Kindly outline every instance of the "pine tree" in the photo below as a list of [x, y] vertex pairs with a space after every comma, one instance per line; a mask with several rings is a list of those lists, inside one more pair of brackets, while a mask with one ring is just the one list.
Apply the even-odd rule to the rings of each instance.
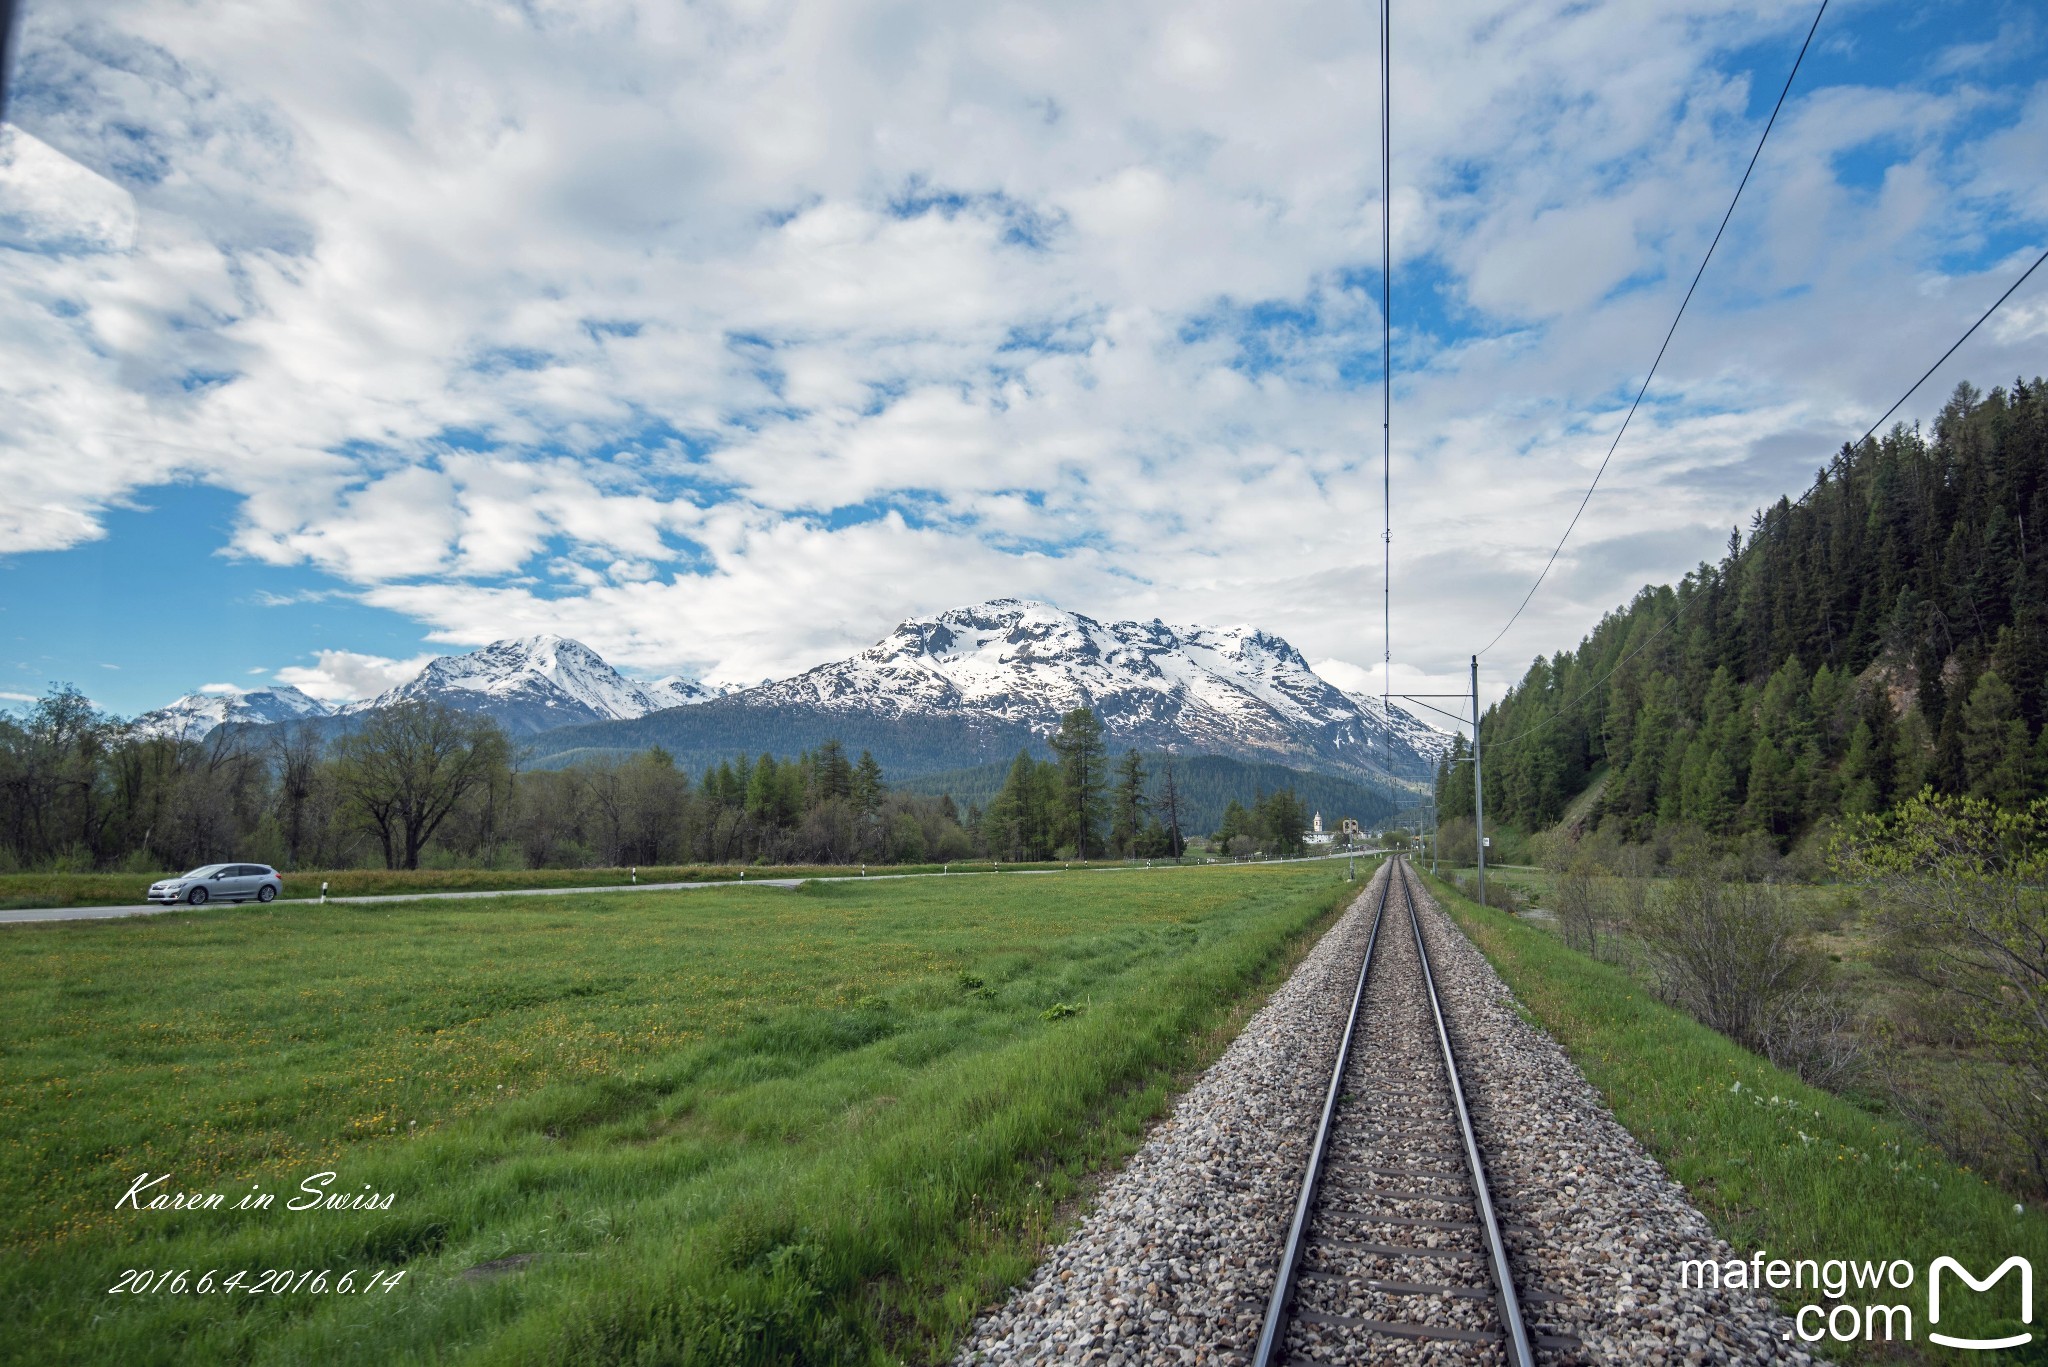
[[1685, 819], [1712, 833], [1723, 834], [1732, 831], [1740, 806], [1734, 775], [1724, 751], [1702, 735], [1695, 738], [1687, 747], [1684, 805]]
[[1117, 781], [1112, 806], [1111, 849], [1128, 856], [1134, 852], [1144, 828], [1144, 822], [1150, 806], [1145, 791], [1147, 776], [1140, 753], [1132, 747], [1117, 765]]
[[1852, 680], [1846, 671], [1836, 671], [1824, 662], [1815, 672], [1809, 696], [1809, 706], [1824, 760], [1832, 761], [1841, 757], [1856, 719], [1851, 712]]
[[776, 817], [776, 796], [777, 764], [772, 754], [764, 753], [757, 758], [752, 768], [745, 800], [745, 809], [749, 818], [765, 825], [774, 825]]
[[1879, 770], [1880, 754], [1879, 745], [1868, 722], [1859, 717], [1851, 735], [1848, 751], [1840, 770], [1842, 811], [1847, 815], [1869, 815], [1884, 809], [1884, 788]]
[[853, 792], [854, 772], [841, 741], [829, 738], [820, 748], [815, 760], [816, 784], [819, 799], [848, 798]]
[[850, 794], [856, 811], [864, 816], [872, 816], [879, 804], [885, 789], [880, 766], [870, 751], [864, 749], [852, 777]]
[[1073, 839], [1076, 858], [1087, 860], [1090, 849], [1100, 852], [1094, 836], [1101, 822], [1106, 782], [1106, 748], [1100, 723], [1088, 707], [1080, 707], [1063, 714], [1059, 728], [1049, 741], [1059, 761], [1063, 790], [1062, 824]]
[[1236, 798], [1231, 798], [1226, 805], [1221, 823], [1211, 838], [1213, 845], [1229, 853], [1231, 843], [1239, 837], [1252, 837], [1252, 816]]
[[1934, 765], [1933, 739], [1925, 718], [1918, 708], [1909, 708], [1899, 720], [1896, 729], [1892, 768], [1894, 784], [1887, 800], [1896, 803], [1916, 795], [1930, 783]]
[[1654, 675], [1646, 682], [1633, 727], [1632, 751], [1609, 804], [1639, 838], [1648, 836], [1658, 812], [1658, 798], [1670, 750], [1677, 736], [1675, 728], [1676, 716], [1670, 702], [1670, 683], [1662, 675]]
[[1172, 756], [1162, 756], [1160, 774], [1160, 792], [1158, 805], [1166, 841], [1165, 855], [1179, 862], [1184, 847], [1181, 806], [1181, 793], [1177, 772]]
[[1037, 764], [1027, 750], [1020, 750], [1009, 770], [1003, 785], [983, 815], [982, 824], [986, 846], [993, 857], [1018, 862], [1037, 856], [1036, 841], [1037, 822], [1034, 818], [1034, 809], [1037, 804]]
[[2032, 757], [2031, 740], [2010, 688], [1994, 670], [1981, 675], [1965, 704], [1962, 741], [1968, 793], [2002, 806], [2019, 807], [2027, 798]]

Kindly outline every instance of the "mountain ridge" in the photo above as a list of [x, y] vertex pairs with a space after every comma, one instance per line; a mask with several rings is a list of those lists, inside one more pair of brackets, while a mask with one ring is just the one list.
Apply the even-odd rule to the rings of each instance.
[[290, 685], [280, 684], [260, 689], [234, 692], [200, 691], [184, 695], [169, 704], [138, 716], [132, 725], [139, 734], [185, 741], [201, 741], [220, 725], [228, 723], [263, 725], [330, 717], [335, 709]]
[[681, 755], [816, 742], [831, 733], [858, 747], [848, 727], [892, 736], [899, 727], [925, 728], [891, 746], [896, 768], [925, 773], [989, 762], [1050, 736], [1065, 711], [1085, 705], [1097, 712], [1112, 747], [1218, 754], [1344, 773], [1364, 781], [1416, 787], [1426, 783], [1451, 738], [1404, 712], [1389, 714], [1318, 676], [1291, 643], [1253, 626], [1172, 628], [1160, 621], [1107, 623], [1033, 600], [1006, 598], [906, 619], [876, 645], [794, 675], [709, 702], [685, 717], [668, 711], [629, 721], [564, 728], [536, 740], [540, 756], [572, 749], [627, 750], [657, 743]]
[[1212, 753], [1344, 774], [1358, 781], [1414, 788], [1426, 783], [1450, 738], [1409, 714], [1344, 691], [1318, 675], [1286, 639], [1248, 624], [1222, 628], [1099, 620], [1034, 600], [1002, 598], [906, 619], [880, 641], [850, 655], [753, 688], [720, 690], [674, 676], [650, 682], [628, 678], [579, 641], [548, 634], [500, 640], [471, 652], [435, 657], [411, 679], [380, 694], [331, 709], [292, 690], [308, 708], [267, 714], [189, 698], [187, 732], [209, 717], [238, 726], [309, 720], [332, 732], [350, 729], [381, 708], [423, 699], [496, 719], [544, 765], [567, 753], [625, 753], [660, 744], [688, 763], [760, 750], [787, 752], [836, 736], [855, 748], [872, 748], [897, 772], [934, 772], [1004, 759], [1047, 738], [1075, 706], [1095, 709], [1111, 746], [1187, 754]]

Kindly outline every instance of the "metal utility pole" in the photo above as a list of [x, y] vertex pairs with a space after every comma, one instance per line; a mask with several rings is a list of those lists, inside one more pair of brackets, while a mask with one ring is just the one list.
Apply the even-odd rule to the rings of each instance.
[[1477, 854], [1478, 900], [1481, 906], [1486, 906], [1486, 841], [1483, 808], [1483, 773], [1480, 754], [1480, 706], [1477, 682], [1477, 654], [1471, 656], [1471, 689], [1473, 725], [1473, 746], [1475, 819]]

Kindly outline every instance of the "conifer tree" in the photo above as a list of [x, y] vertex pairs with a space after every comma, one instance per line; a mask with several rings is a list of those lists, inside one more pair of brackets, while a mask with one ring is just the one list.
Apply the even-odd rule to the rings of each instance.
[[1085, 706], [1067, 711], [1050, 743], [1058, 758], [1063, 790], [1062, 825], [1074, 841], [1076, 858], [1086, 860], [1091, 850], [1101, 853], [1094, 836], [1101, 822], [1106, 784], [1106, 751], [1101, 726], [1091, 710]]
[[2028, 792], [2032, 755], [2031, 741], [2010, 688], [1995, 670], [1981, 675], [1965, 704], [1962, 742], [1968, 794], [1999, 806], [2016, 807], [2023, 805]]
[[1929, 784], [1934, 767], [1934, 745], [1931, 731], [1922, 712], [1914, 707], [1901, 717], [1896, 728], [1892, 770], [1894, 783], [1887, 800], [1894, 803], [1906, 800], [1916, 795]]
[[1884, 787], [1880, 770], [1882, 753], [1868, 721], [1860, 718], [1856, 722], [1840, 772], [1842, 810], [1847, 815], [1874, 815], [1884, 809]]
[[1171, 754], [1161, 759], [1160, 792], [1158, 806], [1166, 847], [1162, 853], [1178, 862], [1181, 858], [1184, 846], [1181, 805], [1182, 801], [1178, 776]]
[[1150, 805], [1145, 792], [1147, 776], [1140, 753], [1132, 747], [1119, 762], [1117, 768], [1117, 780], [1112, 806], [1111, 849], [1127, 856], [1135, 852]]
[[1020, 750], [1012, 764], [1002, 787], [992, 800], [982, 820], [986, 846], [994, 857], [1015, 862], [1036, 856], [1036, 832], [1039, 824], [1034, 813], [1038, 794], [1037, 765], [1028, 750]]
[[1800, 795], [1791, 758], [1785, 754], [1771, 736], [1766, 735], [1759, 740], [1752, 757], [1745, 816], [1748, 828], [1776, 836], [1783, 835], [1789, 827]]

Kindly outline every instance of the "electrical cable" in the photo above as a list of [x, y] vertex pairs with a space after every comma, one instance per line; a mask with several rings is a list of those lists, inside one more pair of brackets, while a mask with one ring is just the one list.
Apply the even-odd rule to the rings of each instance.
[[1579, 521], [1639, 407], [1730, 220], [1779, 115], [1830, 0], [1822, 1], [1765, 127], [1720, 224], [1635, 397], [1577, 510], [1533, 585], [1501, 630], [1476, 654], [1485, 655], [1508, 633], [1547, 577], [1563, 547]]
[[1391, 651], [1390, 605], [1391, 587], [1391, 194], [1390, 82], [1390, 0], [1382, 0], [1379, 6], [1381, 73], [1382, 328], [1383, 413], [1383, 707], [1387, 706], [1390, 693]]
[[1955, 352], [2048, 258], [2048, 251], [2044, 251], [1955, 343], [1868, 429], [1857, 445], [1869, 439], [1925, 381], [1933, 375]]
[[1395, 801], [1390, 698], [1391, 682], [1391, 224], [1390, 191], [1391, 180], [1390, 19], [1391, 0], [1379, 0], [1381, 88], [1381, 117], [1382, 299], [1383, 495], [1383, 721], [1388, 727], [1389, 762], [1387, 767], [1390, 803]]
[[[2048, 250], [2044, 250], [1976, 321], [1907, 389], [1863, 435], [1856, 444], [1860, 446], [1869, 440], [1886, 421], [1983, 325], [2048, 258]], [[1684, 616], [1693, 603], [1707, 595], [1703, 584], [1700, 589], [1681, 603], [1677, 611], [1638, 646], [1606, 672], [1545, 719], [1504, 740], [1492, 742], [1496, 746], [1509, 745], [1541, 730], [1564, 715]]]

